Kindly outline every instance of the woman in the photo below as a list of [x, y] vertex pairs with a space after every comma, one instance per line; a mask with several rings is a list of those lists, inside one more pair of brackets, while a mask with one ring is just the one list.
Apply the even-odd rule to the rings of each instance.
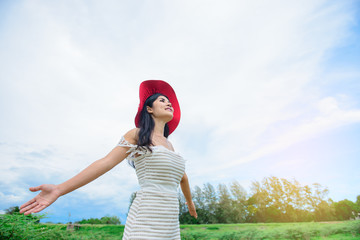
[[179, 222], [179, 204], [177, 196], [177, 188], [180, 183], [190, 214], [197, 218], [196, 210], [192, 200], [187, 176], [185, 172], [185, 160], [176, 152], [167, 138], [176, 128], [180, 120], [180, 108], [175, 93], [169, 84], [160, 80], [149, 80], [141, 83], [140, 88], [140, 105], [135, 120], [136, 127], [125, 134], [115, 148], [103, 158], [96, 161], [74, 177], [59, 185], [45, 184], [35, 187], [31, 187], [30, 191], [41, 191], [37, 196], [20, 207], [20, 212], [26, 215], [39, 212], [50, 205], [60, 197], [92, 181], [111, 169], [126, 158], [135, 169], [141, 189], [137, 192], [128, 214], [124, 232], [123, 239], [180, 239]]

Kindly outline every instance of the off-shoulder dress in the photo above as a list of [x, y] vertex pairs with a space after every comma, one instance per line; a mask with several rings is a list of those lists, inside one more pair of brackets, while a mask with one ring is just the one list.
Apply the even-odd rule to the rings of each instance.
[[137, 145], [130, 144], [123, 136], [120, 141], [116, 146], [129, 147], [128, 154], [128, 159], [134, 162], [136, 173], [140, 187], [132, 204], [129, 211], [126, 222], [123, 236], [123, 240], [146, 239], [180, 239], [179, 218], [179, 204], [177, 190], [185, 171], [185, 160], [177, 153], [168, 149], [163, 146], [151, 146], [152, 152], [144, 147], [137, 148]]

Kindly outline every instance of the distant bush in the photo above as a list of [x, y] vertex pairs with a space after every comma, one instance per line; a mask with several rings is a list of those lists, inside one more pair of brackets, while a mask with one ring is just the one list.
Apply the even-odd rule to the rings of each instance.
[[97, 218], [84, 219], [80, 221], [78, 221], [75, 223], [82, 224], [105, 224], [120, 225], [121, 223], [120, 219], [116, 216], [105, 216], [99, 219]]

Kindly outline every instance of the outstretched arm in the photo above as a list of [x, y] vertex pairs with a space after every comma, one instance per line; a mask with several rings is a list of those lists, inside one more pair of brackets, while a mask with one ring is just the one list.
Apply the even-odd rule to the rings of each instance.
[[[41, 190], [41, 192], [31, 200], [20, 206], [20, 213], [24, 213], [26, 215], [39, 212], [46, 208], [54, 202], [61, 196], [73, 191], [78, 188], [83, 186], [94, 180], [105, 173], [124, 160], [128, 155], [127, 151], [128, 147], [118, 147], [114, 148], [111, 152], [104, 157], [94, 162], [78, 174], [70, 179], [62, 183], [57, 185], [49, 184], [43, 184], [39, 186], [29, 188], [30, 191], [35, 192]], [[124, 137], [130, 142], [134, 142], [135, 128], [127, 133]]]
[[81, 187], [96, 179], [111, 169], [127, 157], [128, 154], [126, 152], [129, 148], [121, 147], [115, 147], [107, 156], [94, 162], [78, 174], [65, 182], [58, 185], [58, 189], [61, 196], [73, 191], [76, 189]]
[[195, 206], [192, 200], [190, 187], [189, 184], [188, 178], [186, 174], [185, 172], [180, 182], [180, 184], [181, 188], [186, 200], [186, 202], [190, 215], [195, 217], [196, 219], [197, 217], [197, 215]]

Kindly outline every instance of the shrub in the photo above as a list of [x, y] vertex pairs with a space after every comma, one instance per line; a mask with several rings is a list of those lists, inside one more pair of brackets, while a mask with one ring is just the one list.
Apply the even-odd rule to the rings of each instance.
[[48, 239], [47, 237], [50, 235], [54, 236], [54, 229], [44, 226], [46, 225], [39, 224], [39, 220], [46, 215], [30, 215], [26, 216], [21, 214], [17, 214], [7, 215], [0, 215], [0, 239]]

